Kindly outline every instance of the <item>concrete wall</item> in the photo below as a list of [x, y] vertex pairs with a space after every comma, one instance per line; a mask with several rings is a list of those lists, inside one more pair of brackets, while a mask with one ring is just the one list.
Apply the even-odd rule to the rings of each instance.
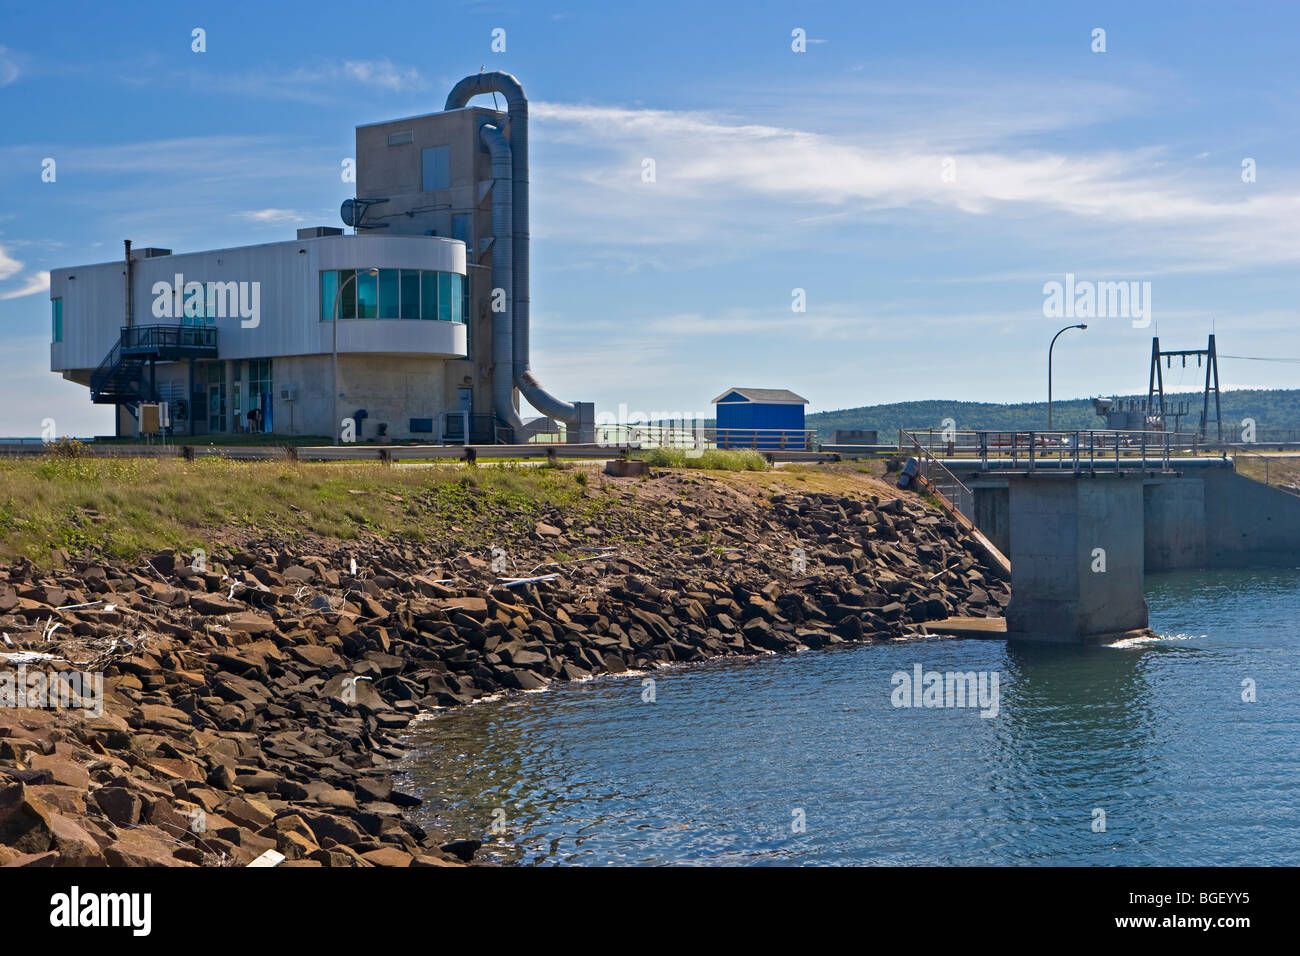
[[[443, 413], [455, 408], [454, 381], [448, 379], [447, 363], [431, 362], [418, 356], [374, 356], [349, 354], [340, 357], [340, 418], [353, 416], [358, 409], [365, 409], [369, 415], [357, 424], [357, 441], [374, 440], [380, 423], [388, 424], [387, 436], [393, 439], [440, 440]], [[272, 434], [331, 436], [333, 412], [331, 356], [292, 356], [272, 359]], [[225, 430], [213, 432], [210, 419], [196, 428], [192, 411], [194, 401], [188, 361], [158, 365], [157, 383], [178, 383], [192, 408], [189, 419], [173, 422], [176, 437], [233, 433], [237, 430], [235, 423], [233, 362], [222, 362], [226, 391]], [[247, 365], [241, 377], [240, 427], [246, 426], [249, 403]], [[410, 418], [433, 418], [434, 432], [414, 434], [410, 430]], [[281, 388], [291, 384], [297, 387], [297, 399], [291, 403], [280, 398]], [[123, 434], [135, 433], [135, 420], [124, 413]], [[209, 397], [205, 382], [202, 401]]]
[[[1193, 467], [1184, 466], [1181, 474], [1145, 479], [1143, 493], [1144, 569], [1152, 571], [1186, 568], [1238, 567], [1300, 564], [1300, 498], [1236, 474], [1229, 465], [1216, 463]], [[1008, 486], [1011, 479], [965, 476], [974, 489], [976, 526], [1016, 564], [1018, 541], [1009, 532], [1012, 508]], [[1082, 482], [1103, 480], [1083, 478]]]
[[[1068, 477], [1010, 478], [1010, 523], [1012, 558], [1012, 600], [1007, 610], [1008, 632], [1013, 639], [1059, 642], [1083, 642], [1148, 625], [1148, 612], [1143, 593], [1143, 492], [1140, 478], [1102, 478], [1079, 480]], [[1104, 553], [1104, 570], [1100, 570], [1098, 549]]]
[[[386, 223], [388, 234], [453, 236], [453, 215], [468, 215], [468, 233], [465, 237], [471, 300], [471, 313], [466, 360], [449, 362], [446, 372], [449, 381], [473, 388], [473, 411], [488, 414], [492, 408], [491, 252], [492, 239], [491, 194], [493, 182], [490, 156], [479, 140], [479, 127], [487, 122], [509, 131], [508, 113], [475, 106], [356, 127], [357, 198], [384, 198], [389, 201], [372, 207], [370, 217], [393, 217], [367, 220]], [[422, 149], [449, 146], [449, 189], [424, 192], [422, 180]], [[408, 132], [412, 142], [389, 145], [390, 135], [403, 139]]]
[[1200, 477], [1169, 478], [1147, 479], [1143, 489], [1144, 508], [1145, 569], [1151, 571], [1206, 567], [1206, 482]]
[[1205, 496], [1206, 560], [1209, 567], [1295, 566], [1300, 563], [1300, 498], [1224, 469], [1204, 473]]
[[975, 513], [972, 519], [982, 533], [1007, 557], [1011, 557], [1009, 488], [1005, 485], [995, 486], [971, 484]]

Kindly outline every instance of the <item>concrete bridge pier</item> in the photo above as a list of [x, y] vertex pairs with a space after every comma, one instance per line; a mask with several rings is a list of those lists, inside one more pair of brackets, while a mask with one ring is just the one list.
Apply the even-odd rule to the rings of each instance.
[[1038, 475], [1010, 477], [1009, 495], [1012, 596], [1006, 613], [1008, 640], [1066, 643], [1105, 642], [1121, 633], [1148, 627], [1148, 609], [1143, 592], [1144, 558], [1144, 503], [1142, 478], [1110, 475], [1091, 477]]

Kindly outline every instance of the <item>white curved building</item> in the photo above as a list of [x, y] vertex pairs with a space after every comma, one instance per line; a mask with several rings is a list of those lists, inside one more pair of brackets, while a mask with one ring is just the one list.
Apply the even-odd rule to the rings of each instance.
[[[568, 440], [594, 440], [594, 410], [589, 403], [563, 403], [543, 390], [528, 367], [526, 187], [526, 101], [516, 79], [503, 74], [484, 74], [461, 81], [442, 112], [356, 127], [356, 198], [344, 206], [354, 236], [326, 226], [299, 230], [297, 240], [185, 254], [150, 248], [126, 251], [121, 261], [54, 270], [51, 275], [52, 323], [51, 369], [89, 388], [92, 402], [116, 405], [118, 435], [138, 434], [141, 403], [166, 403], [174, 436], [195, 436], [258, 432], [349, 440], [524, 441], [544, 427], [518, 418], [520, 391], [537, 407], [579, 427], [568, 430]], [[518, 116], [465, 104], [465, 99], [505, 87]], [[517, 171], [501, 159], [513, 146]]]

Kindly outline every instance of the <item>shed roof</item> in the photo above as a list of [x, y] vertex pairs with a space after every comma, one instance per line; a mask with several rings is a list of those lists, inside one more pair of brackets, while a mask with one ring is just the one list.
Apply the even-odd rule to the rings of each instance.
[[712, 400], [712, 404], [738, 404], [742, 403], [769, 404], [807, 404], [807, 400], [787, 389], [773, 389], [736, 387], [731, 388]]

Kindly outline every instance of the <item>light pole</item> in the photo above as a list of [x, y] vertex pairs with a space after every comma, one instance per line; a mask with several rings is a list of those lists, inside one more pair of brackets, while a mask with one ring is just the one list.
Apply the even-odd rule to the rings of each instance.
[[1047, 427], [1050, 432], [1052, 429], [1052, 353], [1056, 340], [1062, 333], [1071, 329], [1075, 329], [1086, 330], [1087, 324], [1076, 324], [1064, 328], [1058, 331], [1051, 341], [1049, 348], [1048, 391], [1048, 418]]
[[[338, 347], [338, 336], [339, 310], [341, 299], [341, 294], [348, 284], [356, 280], [359, 273], [355, 270], [340, 285], [336, 293], [332, 310], [332, 336], [333, 340], [332, 351], [333, 411], [333, 444], [337, 446], [340, 442], [340, 434], [341, 426], [338, 414], [339, 404]], [[379, 271], [376, 267], [364, 271], [371, 276], [377, 276]]]

